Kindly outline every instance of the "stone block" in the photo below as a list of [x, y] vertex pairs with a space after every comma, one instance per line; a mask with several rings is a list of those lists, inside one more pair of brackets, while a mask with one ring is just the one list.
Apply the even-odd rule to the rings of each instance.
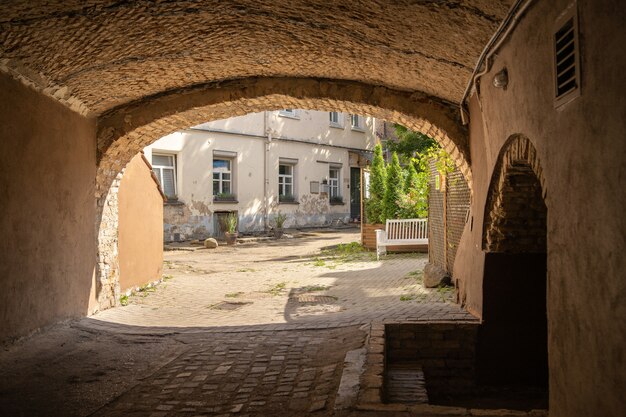
[[218, 247], [219, 246], [217, 241], [213, 238], [206, 238], [204, 242], [204, 246], [205, 248], [214, 249]]
[[442, 268], [436, 265], [430, 263], [425, 266], [423, 276], [423, 284], [428, 288], [432, 288], [444, 285], [450, 285], [451, 281], [450, 275]]

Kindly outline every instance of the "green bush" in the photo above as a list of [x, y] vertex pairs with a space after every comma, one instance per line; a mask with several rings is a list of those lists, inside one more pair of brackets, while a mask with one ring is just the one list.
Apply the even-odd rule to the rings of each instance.
[[384, 221], [383, 216], [383, 200], [385, 191], [386, 173], [384, 160], [382, 154], [382, 146], [378, 143], [374, 149], [374, 154], [370, 172], [369, 197], [365, 203], [366, 219], [368, 223], [373, 224], [381, 223]]
[[390, 219], [396, 219], [400, 218], [401, 212], [400, 203], [404, 193], [404, 185], [402, 175], [402, 169], [400, 165], [398, 155], [394, 152], [392, 156], [392, 162], [387, 166], [386, 185], [383, 200], [383, 220]]

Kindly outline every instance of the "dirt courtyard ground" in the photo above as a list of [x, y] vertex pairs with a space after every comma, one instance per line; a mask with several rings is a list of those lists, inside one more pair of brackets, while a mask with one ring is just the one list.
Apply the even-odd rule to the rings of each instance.
[[474, 320], [450, 300], [455, 296], [451, 290], [427, 290], [422, 287], [420, 272], [428, 257], [424, 254], [391, 255], [379, 261], [353, 243], [360, 237], [354, 229], [331, 232], [313, 232], [277, 241], [255, 242], [213, 250], [177, 251], [166, 252], [163, 282], [153, 288], [146, 288], [123, 300], [127, 305], [107, 310], [83, 319], [57, 325], [2, 349], [0, 353], [0, 416], [185, 416], [204, 415], [208, 416], [333, 415], [335, 399], [346, 352], [361, 347], [365, 339], [364, 325], [373, 321]]
[[154, 288], [147, 288], [128, 298], [128, 306], [108, 310], [94, 316], [95, 320], [132, 326], [151, 327], [207, 328], [220, 327], [221, 332], [227, 327], [236, 328], [274, 324], [300, 328], [341, 323], [345, 325], [360, 324], [376, 319], [461, 318], [467, 314], [453, 304], [454, 293], [452, 288], [426, 289], [421, 284], [421, 272], [427, 260], [427, 254], [416, 253], [389, 255], [378, 261], [373, 253], [363, 251], [358, 245], [359, 235], [356, 229], [329, 232], [325, 231], [302, 233], [295, 237], [208, 249], [169, 251], [165, 253], [164, 282]]

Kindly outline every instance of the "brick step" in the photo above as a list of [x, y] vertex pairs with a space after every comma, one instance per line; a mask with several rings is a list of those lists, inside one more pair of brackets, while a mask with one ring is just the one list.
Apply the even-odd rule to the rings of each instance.
[[388, 364], [386, 372], [385, 385], [386, 399], [388, 403], [417, 404], [428, 404], [428, 395], [426, 389], [424, 373], [419, 365], [394, 365]]

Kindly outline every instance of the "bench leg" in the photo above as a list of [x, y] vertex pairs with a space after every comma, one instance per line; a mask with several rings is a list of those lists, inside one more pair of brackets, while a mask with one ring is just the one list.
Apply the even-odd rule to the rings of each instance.
[[386, 250], [386, 246], [377, 246], [376, 252], [377, 256], [377, 261], [380, 260], [380, 255], [386, 255], [387, 251]]

